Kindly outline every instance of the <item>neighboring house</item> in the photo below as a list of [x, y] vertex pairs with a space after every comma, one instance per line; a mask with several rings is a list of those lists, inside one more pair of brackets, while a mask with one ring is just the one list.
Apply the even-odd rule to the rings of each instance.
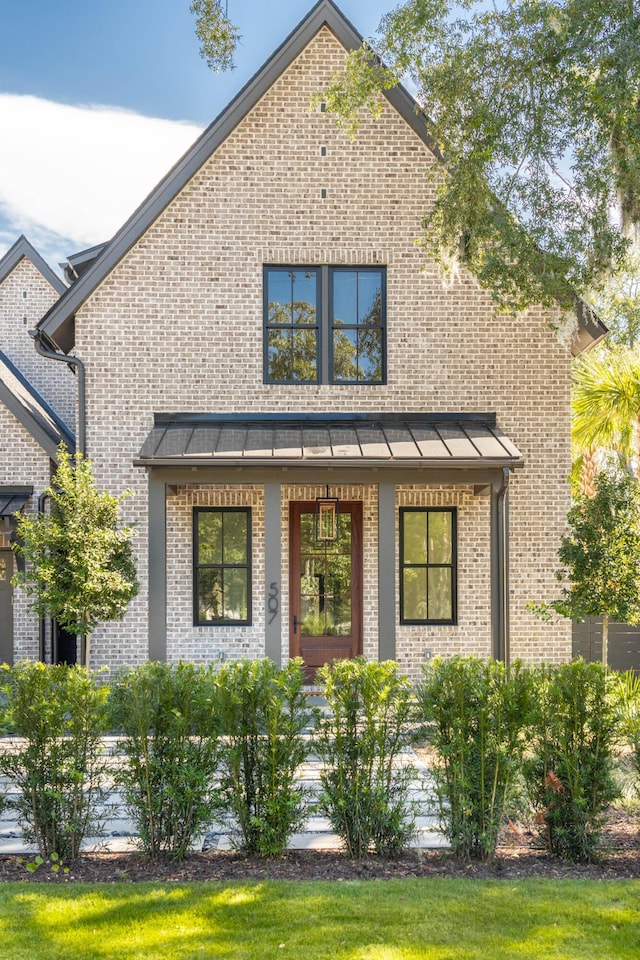
[[62, 647], [70, 638], [52, 632], [50, 623], [41, 623], [28, 609], [25, 595], [10, 584], [17, 565], [10, 544], [15, 539], [16, 517], [23, 510], [35, 512], [39, 507], [39, 498], [49, 483], [59, 444], [63, 441], [70, 450], [74, 448], [75, 385], [73, 376], [65, 364], [52, 362], [38, 355], [28, 332], [67, 288], [27, 240], [21, 236], [0, 261], [0, 662], [13, 662], [24, 658], [74, 659], [74, 651]]
[[[362, 39], [332, 2], [319, 3], [104, 248], [89, 254], [80, 276], [41, 321], [39, 331], [83, 361], [87, 372], [86, 445], [98, 483], [117, 493], [129, 487], [135, 496], [124, 505], [127, 520], [135, 521], [140, 591], [122, 622], [99, 628], [92, 637], [92, 664], [115, 666], [151, 658], [200, 660], [269, 656], [279, 662], [300, 654], [310, 670], [334, 656], [395, 658], [412, 677], [431, 655], [456, 653], [553, 661], [571, 657], [571, 625], [541, 624], [524, 606], [554, 596], [557, 550], [569, 503], [570, 347], [552, 330], [553, 312], [538, 309], [517, 317], [497, 316], [491, 298], [465, 269], [447, 284], [416, 242], [435, 187], [427, 175], [437, 164], [421, 113], [402, 87], [389, 92], [379, 121], [364, 117], [354, 142], [338, 133], [333, 117], [309, 102]], [[598, 320], [579, 302], [572, 351], [578, 353], [606, 333]]]

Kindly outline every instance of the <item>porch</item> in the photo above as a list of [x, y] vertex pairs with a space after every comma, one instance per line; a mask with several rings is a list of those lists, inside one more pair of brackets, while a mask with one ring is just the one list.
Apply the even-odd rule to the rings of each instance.
[[[149, 575], [149, 656], [153, 659], [207, 659], [267, 655], [279, 664], [290, 656], [302, 655], [311, 671], [332, 657], [363, 654], [372, 659], [396, 659], [411, 673], [429, 654], [440, 652], [439, 638], [473, 654], [480, 635], [485, 638], [480, 654], [508, 660], [508, 487], [510, 471], [522, 465], [522, 456], [489, 414], [407, 414], [205, 415], [156, 415], [156, 423], [135, 463], [148, 471]], [[198, 554], [200, 514], [248, 511], [246, 579], [249, 583], [245, 605], [219, 616], [198, 577], [215, 566], [221, 579], [224, 563]], [[416, 561], [402, 545], [411, 534], [411, 524], [424, 526], [424, 542], [428, 524], [438, 524], [450, 545]], [[335, 499], [342, 532], [333, 548], [317, 542], [314, 516], [318, 499]], [[433, 582], [446, 597], [434, 603], [426, 598]], [[335, 590], [337, 567], [342, 564], [341, 587]], [[223, 525], [223, 516], [206, 520]], [[424, 582], [423, 597], [415, 582]]]

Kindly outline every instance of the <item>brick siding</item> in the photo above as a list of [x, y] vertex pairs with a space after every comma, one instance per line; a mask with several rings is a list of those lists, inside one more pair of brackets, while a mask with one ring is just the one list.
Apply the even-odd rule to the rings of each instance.
[[[520, 317], [496, 316], [490, 298], [464, 269], [446, 282], [418, 245], [422, 216], [432, 201], [434, 160], [424, 144], [388, 104], [378, 122], [365, 117], [355, 141], [340, 135], [330, 115], [309, 107], [311, 97], [343, 62], [344, 50], [324, 28], [167, 208], [82, 307], [76, 319], [76, 352], [86, 362], [88, 403], [87, 444], [98, 482], [117, 492], [129, 486], [136, 496], [125, 504], [125, 517], [137, 523], [136, 549], [142, 589], [122, 623], [98, 629], [93, 640], [94, 663], [114, 665], [142, 660], [147, 652], [147, 477], [131, 465], [152, 425], [154, 411], [251, 412], [317, 411], [444, 412], [496, 411], [499, 424], [523, 453], [526, 466], [513, 476], [510, 496], [512, 653], [527, 660], [569, 658], [571, 651], [570, 624], [542, 625], [525, 611], [525, 603], [554, 597], [556, 553], [568, 506], [570, 355], [548, 323], [558, 319], [535, 309]], [[268, 386], [262, 383], [262, 264], [385, 264], [387, 268], [387, 382], [385, 386], [331, 385]], [[458, 627], [398, 628], [398, 656], [405, 670], [415, 673], [427, 646], [434, 652], [489, 653], [489, 502], [472, 496], [466, 486], [442, 494], [460, 506], [460, 618]], [[252, 629], [191, 626], [191, 506], [201, 495], [213, 502], [229, 493], [213, 487], [210, 491], [183, 489], [168, 499], [169, 657], [209, 658], [222, 647], [254, 657], [262, 653], [260, 603]], [[365, 653], [376, 654], [375, 485], [365, 476], [360, 494], [365, 504]], [[239, 484], [235, 494], [254, 508], [254, 584], [260, 584], [262, 490]], [[398, 491], [399, 503], [423, 502], [435, 492], [419, 486]], [[293, 473], [282, 502], [299, 493]], [[286, 609], [286, 572], [283, 568], [283, 603]]]
[[60, 296], [57, 292], [27, 258], [22, 258], [0, 285], [0, 348], [20, 371], [31, 385], [49, 404], [69, 428], [73, 431], [75, 422], [75, 377], [65, 364], [50, 361], [37, 354], [33, 342], [28, 333]]

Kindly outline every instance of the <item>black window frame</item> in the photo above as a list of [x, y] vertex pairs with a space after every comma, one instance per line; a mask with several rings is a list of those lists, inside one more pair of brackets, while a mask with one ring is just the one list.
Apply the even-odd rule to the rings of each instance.
[[[192, 535], [193, 547], [193, 626], [252, 626], [252, 507], [226, 507], [208, 506], [193, 508], [193, 531]], [[228, 619], [220, 618], [208, 620], [199, 620], [198, 574], [201, 569], [247, 569], [247, 619]], [[247, 561], [243, 564], [207, 564], [198, 562], [199, 548], [199, 527], [198, 516], [208, 513], [244, 513], [247, 518], [247, 536], [246, 553]]]
[[[332, 265], [302, 264], [264, 264], [263, 269], [263, 383], [268, 386], [286, 385], [303, 386], [331, 385], [336, 386], [384, 386], [387, 382], [387, 287], [386, 266], [353, 264]], [[316, 274], [316, 319], [317, 341], [316, 378], [312, 380], [284, 379], [270, 379], [269, 374], [269, 331], [285, 326], [269, 324], [268, 278], [271, 271], [286, 273], [298, 271]], [[333, 372], [333, 333], [335, 329], [357, 329], [356, 325], [335, 325], [333, 321], [333, 278], [339, 272], [376, 273], [380, 275], [381, 295], [381, 317], [380, 328], [381, 350], [381, 379], [335, 379]]]
[[[399, 583], [400, 625], [440, 625], [453, 626], [457, 625], [458, 610], [457, 589], [457, 552], [458, 538], [457, 507], [434, 507], [407, 506], [399, 508]], [[447, 513], [451, 515], [452, 553], [451, 563], [423, 563], [419, 564], [404, 562], [404, 522], [403, 518], [406, 513]], [[404, 571], [408, 568], [418, 568], [422, 569], [439, 568], [451, 569], [451, 618], [443, 619], [431, 619], [427, 617], [420, 619], [409, 619], [404, 616]]]

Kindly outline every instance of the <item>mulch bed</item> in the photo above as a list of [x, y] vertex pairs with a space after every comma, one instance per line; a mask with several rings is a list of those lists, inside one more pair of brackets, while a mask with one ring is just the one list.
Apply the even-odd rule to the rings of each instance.
[[482, 879], [563, 878], [598, 880], [640, 878], [640, 839], [638, 819], [613, 808], [609, 813], [598, 862], [591, 864], [569, 864], [553, 859], [541, 848], [539, 838], [528, 828], [510, 824], [504, 832], [494, 861], [490, 863], [459, 863], [444, 850], [409, 851], [392, 859], [370, 856], [357, 862], [332, 851], [297, 851], [288, 853], [285, 857], [267, 860], [243, 857], [235, 853], [215, 851], [193, 855], [185, 861], [150, 861], [138, 854], [99, 854], [85, 855], [71, 865], [67, 875], [53, 873], [45, 863], [34, 873], [27, 873], [24, 860], [8, 854], [0, 857], [0, 881], [19, 881], [41, 883], [97, 882], [101, 883], [154, 881], [171, 882], [265, 880], [364, 880], [424, 877], [462, 877]]

